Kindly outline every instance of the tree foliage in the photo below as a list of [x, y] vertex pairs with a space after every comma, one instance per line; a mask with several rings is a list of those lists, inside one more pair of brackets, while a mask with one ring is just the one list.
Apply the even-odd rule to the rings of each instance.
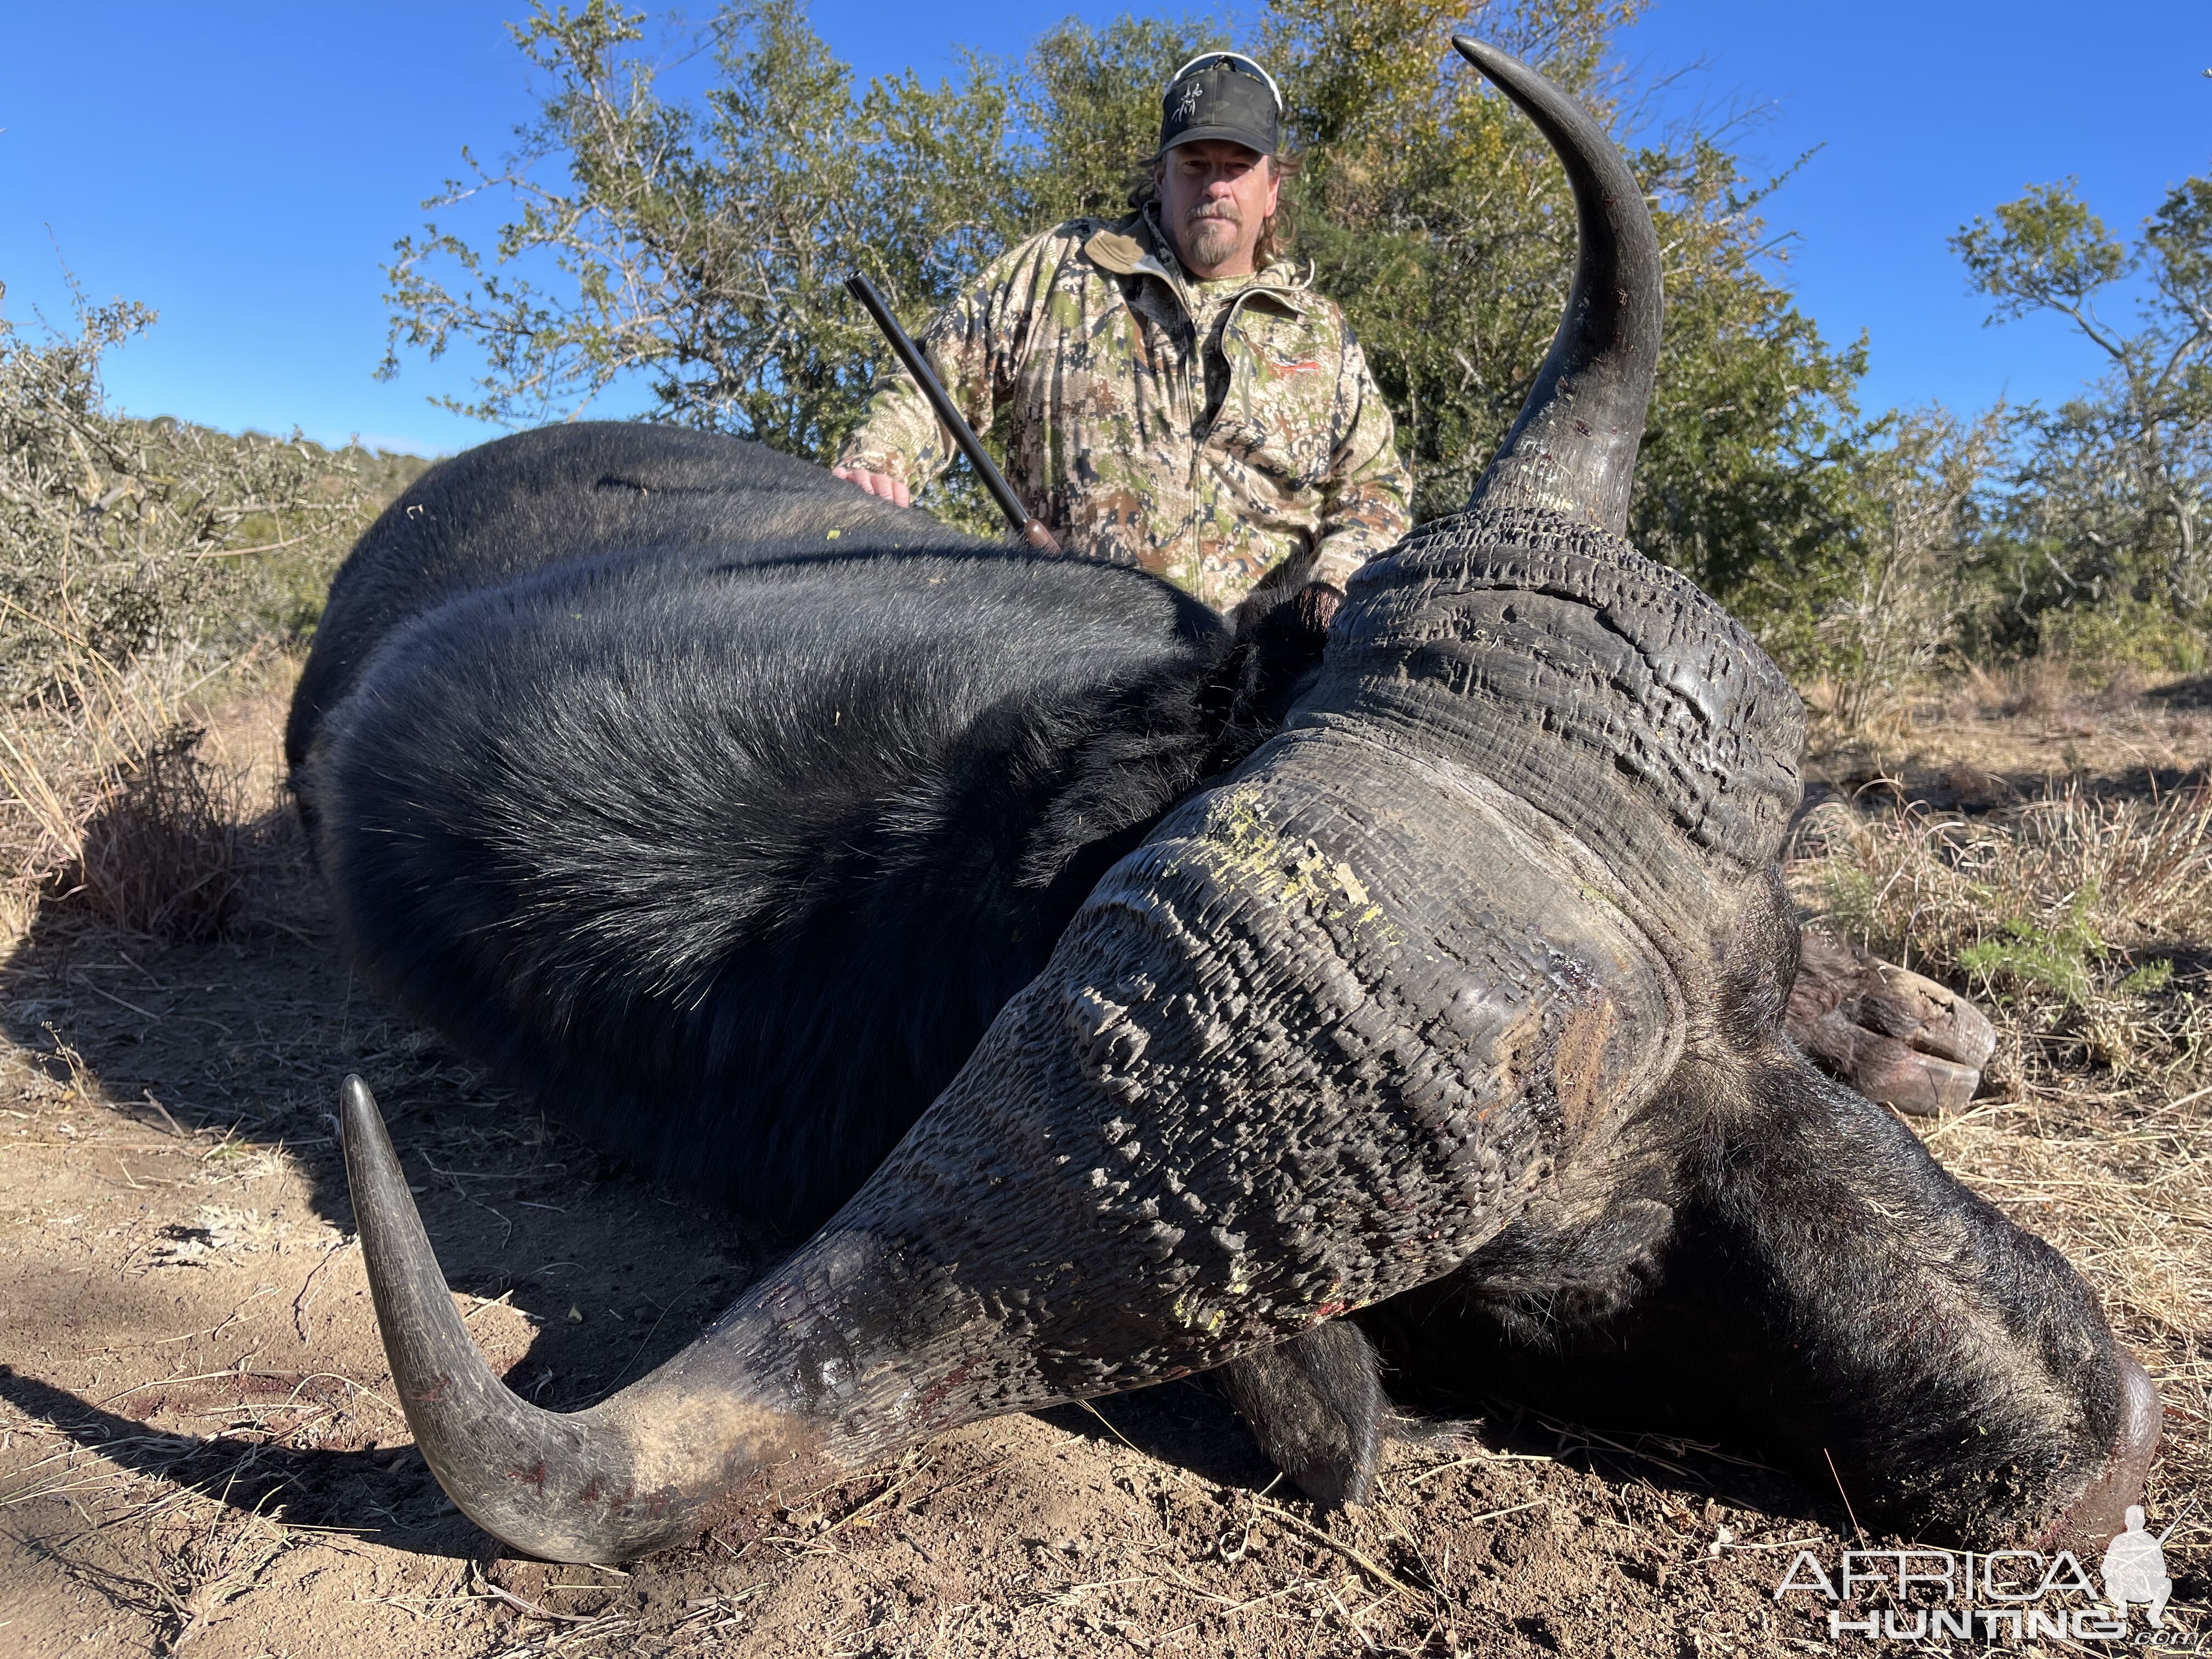
[[[1444, 0], [1272, 0], [1243, 43], [1201, 19], [1060, 22], [1014, 62], [970, 53], [957, 78], [932, 87], [908, 75], [860, 85], [812, 30], [799, 0], [734, 0], [703, 28], [712, 82], [693, 97], [672, 96], [646, 55], [646, 18], [605, 0], [536, 10], [514, 32], [546, 88], [541, 114], [496, 167], [476, 165], [432, 206], [442, 215], [483, 194], [504, 204], [507, 220], [487, 241], [435, 222], [399, 244], [392, 267], [392, 355], [472, 343], [484, 362], [474, 396], [450, 406], [517, 424], [566, 416], [641, 378], [663, 417], [727, 430], [820, 459], [854, 423], [882, 347], [839, 286], [848, 269], [868, 270], [911, 323], [943, 302], [998, 248], [1066, 216], [1121, 211], [1133, 173], [1156, 142], [1158, 90], [1178, 63], [1207, 46], [1242, 44], [1274, 67], [1291, 101], [1287, 128], [1307, 164], [1286, 193], [1320, 286], [1344, 304], [1395, 413], [1425, 517], [1458, 505], [1509, 425], [1558, 325], [1571, 272], [1575, 222], [1565, 179], [1538, 133], [1449, 49], [1464, 9]], [[1717, 130], [1639, 135], [1616, 96], [1607, 43], [1634, 0], [1498, 0], [1474, 25], [1583, 97], [1627, 139], [1666, 244], [1669, 317], [1661, 383], [1633, 512], [1639, 544], [1754, 608], [1837, 532], [1848, 495], [1838, 471], [1862, 353], [1832, 349], [1778, 283], [1753, 187]]]
[[605, 0], [589, 0], [578, 12], [536, 7], [514, 38], [548, 87], [540, 114], [496, 169], [477, 165], [431, 205], [443, 211], [489, 191], [514, 210], [488, 252], [434, 222], [398, 244], [392, 278], [392, 374], [402, 346], [439, 356], [457, 337], [472, 342], [485, 360], [474, 398], [441, 400], [459, 411], [514, 425], [575, 413], [627, 377], [643, 377], [664, 418], [735, 431], [795, 453], [820, 455], [836, 447], [865, 396], [878, 342], [840, 286], [850, 269], [868, 269], [902, 311], [940, 302], [1012, 228], [1021, 207], [1003, 81], [987, 60], [971, 58], [963, 82], [927, 88], [912, 76], [860, 88], [790, 0], [749, 0], [720, 11], [705, 32], [718, 76], [699, 100], [664, 98], [654, 66], [634, 49], [644, 38], [643, 16]]
[[1882, 424], [1881, 441], [1861, 443], [1850, 475], [1857, 496], [1848, 558], [1823, 560], [1807, 591], [1812, 635], [1793, 655], [1817, 665], [1833, 688], [1829, 710], [1846, 731], [1863, 731], [1889, 710], [1898, 694], [1930, 670], [1978, 602], [1973, 572], [1959, 554], [1972, 543], [1978, 523], [1978, 500], [2001, 438], [2005, 416], [2001, 406], [1969, 422], [1937, 406], [1892, 415]]
[[[2036, 186], [1964, 228], [1952, 240], [1976, 289], [1990, 298], [1992, 325], [2042, 313], [2062, 319], [2104, 357], [2106, 370], [2084, 395], [2050, 410], [2024, 410], [2013, 459], [1993, 509], [1984, 556], [2003, 592], [2002, 620], [2014, 634], [2046, 629], [2057, 613], [2082, 607], [2163, 611], [2169, 621], [2203, 622], [2212, 602], [2212, 548], [2208, 548], [2206, 503], [2212, 499], [2212, 176], [2196, 176], [2173, 187], [2130, 246], [2117, 238], [2079, 197], [2074, 181]], [[2106, 314], [2130, 277], [2142, 277], [2131, 329]]]

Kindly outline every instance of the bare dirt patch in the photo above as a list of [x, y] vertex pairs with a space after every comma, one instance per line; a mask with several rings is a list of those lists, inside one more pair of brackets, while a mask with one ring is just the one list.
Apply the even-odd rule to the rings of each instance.
[[[1204, 1379], [974, 1427], [765, 1517], [763, 1526], [617, 1571], [517, 1560], [453, 1511], [411, 1449], [379, 1346], [329, 1116], [346, 1070], [372, 1081], [468, 1323], [514, 1388], [556, 1409], [586, 1405], [672, 1353], [772, 1258], [773, 1243], [640, 1182], [483, 1080], [356, 983], [338, 957], [296, 836], [275, 805], [254, 829], [248, 897], [226, 939], [167, 946], [48, 902], [0, 969], [0, 1652], [264, 1656], [679, 1653], [1004, 1656], [1053, 1653], [1788, 1654], [1830, 1650], [1825, 1604], [1772, 1591], [1801, 1542], [1832, 1563], [1853, 1531], [1835, 1492], [1808, 1488], [1732, 1455], [1500, 1409], [1449, 1432], [1409, 1425], [1368, 1509], [1330, 1516], [1284, 1490], [1220, 1395]], [[2212, 1102], [2186, 1099], [2197, 1060], [2169, 1058], [2119, 1078], [2071, 1048], [2020, 1064], [1969, 1112], [1922, 1128], [1954, 1166], [2073, 1255], [2162, 1387], [2170, 1446], [2150, 1497], [2155, 1518], [2206, 1486]], [[275, 684], [222, 710], [208, 742], [268, 787], [283, 688]], [[2194, 1513], [2168, 1541], [2184, 1631], [2203, 1623], [2208, 1517]], [[2000, 746], [2048, 744], [2000, 710], [1958, 738], [1994, 776]], [[1923, 726], [1921, 778], [1942, 781], [1947, 736]], [[2174, 710], [2142, 698], [2119, 718], [2159, 723]]]

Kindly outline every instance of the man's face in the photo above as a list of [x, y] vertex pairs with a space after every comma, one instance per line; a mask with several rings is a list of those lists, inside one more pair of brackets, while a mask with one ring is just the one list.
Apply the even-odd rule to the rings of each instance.
[[1280, 180], [1271, 161], [1243, 145], [1224, 140], [1204, 140], [1175, 147], [1157, 164], [1155, 175], [1163, 222], [1183, 264], [1196, 276], [1208, 278], [1250, 274], [1254, 269], [1254, 249], [1265, 222], [1276, 210]]

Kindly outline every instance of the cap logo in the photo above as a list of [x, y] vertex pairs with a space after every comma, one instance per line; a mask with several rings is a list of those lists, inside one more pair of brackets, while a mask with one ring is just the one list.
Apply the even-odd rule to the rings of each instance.
[[1241, 52], [1216, 50], [1200, 53], [1186, 62], [1170, 76], [1169, 82], [1170, 90], [1194, 69], [1209, 60], [1230, 67], [1241, 66], [1241, 71], [1253, 75], [1267, 86], [1279, 116], [1284, 111], [1284, 101], [1279, 87], [1272, 76], [1257, 61]]
[[1277, 153], [1282, 109], [1279, 94], [1264, 70], [1241, 54], [1214, 51], [1200, 55], [1179, 70], [1162, 94], [1161, 151], [1177, 144], [1204, 140], [1237, 143], [1266, 155]]

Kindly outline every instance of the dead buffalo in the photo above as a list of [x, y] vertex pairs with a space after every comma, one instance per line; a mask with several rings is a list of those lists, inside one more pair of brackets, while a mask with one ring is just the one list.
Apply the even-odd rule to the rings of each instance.
[[2063, 1259], [1950, 1179], [1888, 1114], [1812, 1071], [1780, 1026], [1798, 951], [1776, 854], [1797, 795], [1802, 709], [1779, 672], [1711, 601], [1621, 539], [1660, 330], [1659, 252], [1637, 183], [1599, 129], [1565, 95], [1510, 58], [1456, 43], [1538, 123], [1572, 175], [1582, 244], [1568, 313], [1523, 411], [1469, 503], [1363, 570], [1331, 623], [1310, 593], [1242, 639], [1144, 573], [977, 544], [762, 450], [696, 434], [597, 427], [509, 441], [442, 466], [379, 522], [339, 578], [294, 712], [292, 759], [349, 949], [404, 1002], [606, 1143], [744, 1205], [828, 1222], [660, 1371], [574, 1415], [532, 1408], [497, 1381], [457, 1316], [366, 1088], [343, 1091], [347, 1164], [386, 1352], [419, 1446], [454, 1502], [509, 1544], [556, 1559], [617, 1561], [675, 1542], [791, 1481], [862, 1467], [955, 1425], [1218, 1368], [1284, 1467], [1323, 1496], [1364, 1492], [1381, 1401], [1364, 1329], [1411, 1387], [1648, 1388], [1759, 1428], [1890, 1518], [1976, 1540], [2104, 1537], [2137, 1493], [2158, 1433], [2157, 1398]]

